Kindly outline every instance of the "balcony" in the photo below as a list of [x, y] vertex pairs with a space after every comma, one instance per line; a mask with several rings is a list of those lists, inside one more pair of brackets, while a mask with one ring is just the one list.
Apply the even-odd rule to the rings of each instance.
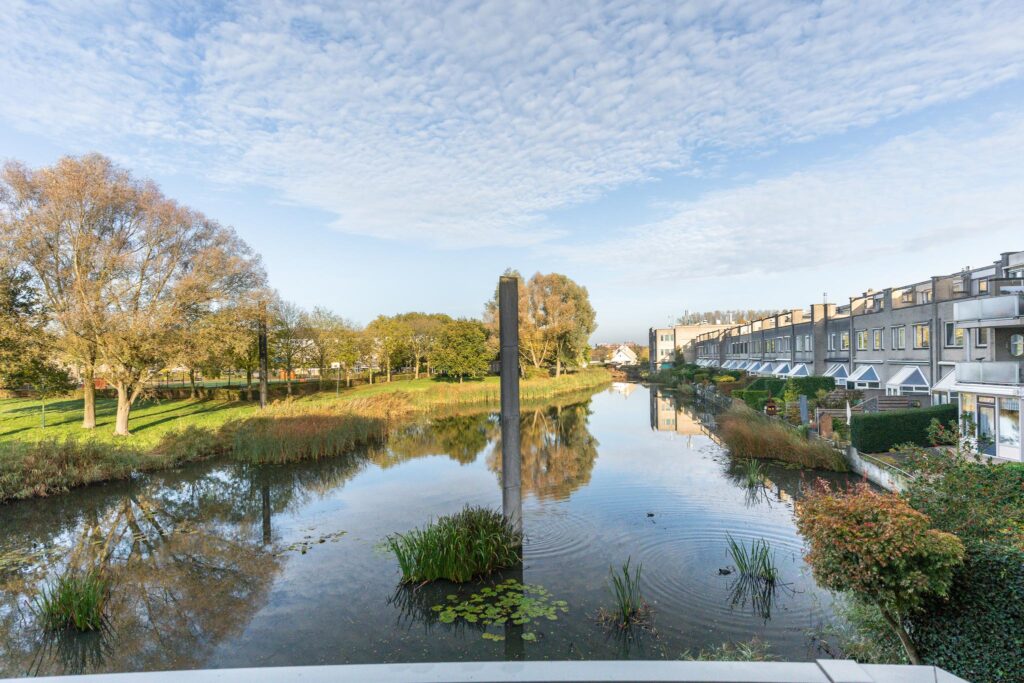
[[965, 362], [957, 363], [955, 369], [957, 383], [991, 384], [1016, 385], [1024, 384], [1024, 363], [1011, 361], [1010, 362], [999, 361], [995, 362]]
[[1024, 295], [1016, 293], [979, 298], [954, 303], [954, 319], [959, 326], [967, 328], [1009, 326], [1024, 325]]

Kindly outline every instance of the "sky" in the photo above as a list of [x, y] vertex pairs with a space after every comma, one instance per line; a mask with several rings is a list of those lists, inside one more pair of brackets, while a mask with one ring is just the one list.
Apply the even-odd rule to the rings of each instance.
[[826, 297], [840, 303], [855, 294], [992, 262], [1001, 252], [1024, 249], [1024, 13], [1020, 2], [656, 2], [610, 1], [352, 2], [5, 1], [0, 24], [0, 157], [41, 167], [67, 155], [101, 152], [139, 176], [156, 180], [165, 193], [233, 228], [262, 255], [273, 287], [304, 307], [325, 306], [357, 322], [412, 309], [478, 317], [504, 269], [565, 273], [588, 289], [599, 320], [593, 342], [646, 341], [647, 331], [691, 310], [803, 307]]

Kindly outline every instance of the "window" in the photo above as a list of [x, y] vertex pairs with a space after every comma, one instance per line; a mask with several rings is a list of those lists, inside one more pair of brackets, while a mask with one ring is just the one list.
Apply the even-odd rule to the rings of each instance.
[[953, 293], [963, 293], [966, 291], [965, 282], [963, 279], [958, 279], [953, 282], [952, 289]]
[[805, 335], [805, 350], [808, 351], [812, 351], [813, 349], [811, 339], [811, 335]]
[[978, 293], [985, 293], [989, 291], [989, 279], [983, 279], [978, 281]]
[[797, 337], [796, 338], [796, 351], [800, 352], [804, 350], [803, 340], [803, 336], [799, 336]]
[[906, 339], [906, 333], [905, 326], [891, 327], [891, 338], [892, 342], [891, 347], [894, 350], [900, 350], [905, 349]]
[[914, 324], [914, 349], [926, 349], [930, 348], [930, 329], [927, 323]]
[[901, 302], [906, 303], [914, 303], [914, 294], [913, 290], [907, 290], [901, 293]]
[[929, 289], [918, 291], [917, 304], [924, 304], [932, 302], [932, 291], [933, 290]]
[[845, 351], [850, 351], [850, 332], [841, 332], [839, 335], [839, 346], [840, 350]]
[[860, 330], [856, 332], [856, 340], [857, 350], [862, 351], [867, 350], [868, 346], [868, 330]]
[[883, 350], [883, 328], [877, 328], [872, 331], [872, 344], [873, 350]]
[[964, 345], [964, 332], [963, 328], [958, 327], [952, 322], [945, 322], [945, 346], [952, 348], [962, 348]]
[[1024, 335], [1020, 334], [1012, 334], [1009, 339], [1009, 354], [1014, 357], [1019, 357], [1024, 356]]
[[984, 348], [988, 346], [989, 342], [989, 330], [986, 328], [978, 328], [976, 331], [976, 341], [975, 346], [979, 348]]
[[1024, 268], [1020, 267], [1015, 268], [1011, 268], [1007, 269], [1006, 274], [1006, 278], [1024, 278]]
[[999, 398], [998, 439], [1000, 445], [1015, 448], [1020, 448], [1020, 403], [1018, 398]]
[[836, 348], [836, 334], [829, 334], [827, 348], [830, 351], [834, 351]]

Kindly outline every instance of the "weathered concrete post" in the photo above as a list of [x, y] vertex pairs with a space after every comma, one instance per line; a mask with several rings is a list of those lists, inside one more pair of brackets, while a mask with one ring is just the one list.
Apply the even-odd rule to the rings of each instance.
[[267, 319], [266, 306], [265, 302], [261, 302], [259, 313], [258, 343], [259, 365], [260, 378], [259, 381], [259, 394], [260, 408], [262, 409], [266, 407], [268, 399], [268, 354], [267, 331]]
[[805, 395], [799, 395], [799, 407], [801, 424], [807, 425], [809, 421], [809, 410], [808, 397]]
[[520, 429], [518, 312], [518, 281], [516, 277], [502, 276], [499, 282], [500, 378], [501, 403], [503, 514], [516, 530], [522, 531], [521, 472]]

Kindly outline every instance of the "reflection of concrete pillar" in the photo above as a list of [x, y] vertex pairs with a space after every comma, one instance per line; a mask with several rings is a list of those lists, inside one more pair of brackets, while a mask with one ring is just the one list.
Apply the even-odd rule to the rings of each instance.
[[263, 544], [268, 545], [272, 542], [270, 491], [268, 484], [264, 484], [261, 489], [262, 525]]
[[522, 531], [521, 466], [520, 431], [518, 308], [518, 277], [502, 276], [499, 283], [500, 384], [501, 402], [503, 514], [516, 530]]
[[[525, 659], [525, 642], [522, 637], [524, 632], [524, 626], [515, 624], [510, 619], [504, 623], [504, 648], [506, 661], [520, 661]], [[521, 585], [523, 584], [523, 568], [521, 563], [518, 566], [507, 572], [503, 572], [503, 576], [514, 579]]]

